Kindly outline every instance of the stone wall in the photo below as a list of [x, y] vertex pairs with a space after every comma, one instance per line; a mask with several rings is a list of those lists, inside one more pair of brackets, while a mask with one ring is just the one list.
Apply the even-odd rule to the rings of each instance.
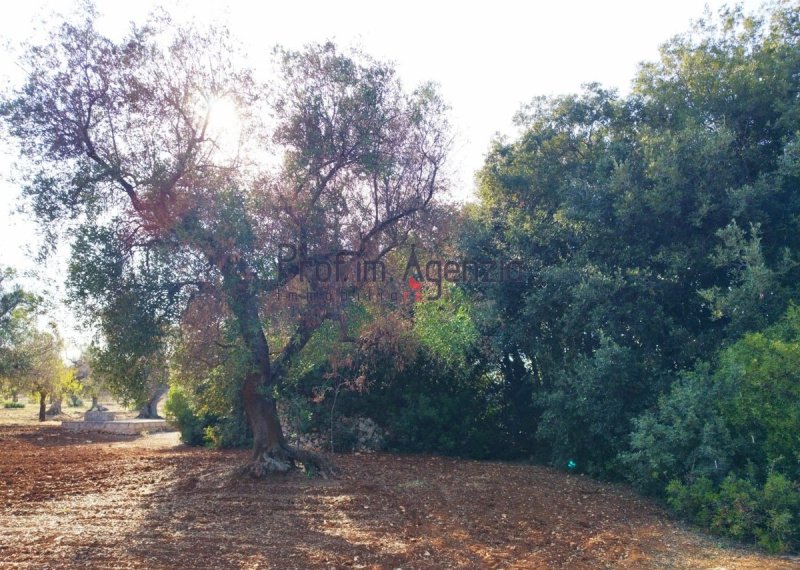
[[87, 432], [104, 433], [124, 435], [138, 435], [144, 432], [152, 432], [175, 431], [175, 428], [168, 422], [164, 420], [130, 419], [132, 420], [108, 421], [65, 421], [61, 423], [61, 427], [67, 431], [76, 432]]

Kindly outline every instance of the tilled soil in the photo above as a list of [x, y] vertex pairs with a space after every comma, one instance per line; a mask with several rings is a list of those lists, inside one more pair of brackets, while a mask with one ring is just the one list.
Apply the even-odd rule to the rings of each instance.
[[658, 506], [627, 489], [537, 466], [386, 454], [338, 455], [333, 458], [344, 474], [337, 480], [324, 480], [297, 474], [261, 481], [232, 477], [232, 470], [247, 459], [247, 452], [193, 449], [178, 445], [176, 433], [133, 438], [63, 433], [57, 426], [0, 426], [0, 568], [461, 568], [619, 568], [800, 569], [800, 558], [766, 556], [755, 551], [727, 546], [682, 527]]

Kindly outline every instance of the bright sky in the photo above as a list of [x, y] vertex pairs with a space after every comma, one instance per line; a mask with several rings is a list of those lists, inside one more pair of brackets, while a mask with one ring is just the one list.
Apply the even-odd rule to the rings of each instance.
[[[97, 0], [102, 29], [113, 35], [124, 32], [129, 21], [142, 21], [154, 6], [161, 4], [176, 18], [225, 23], [246, 47], [254, 65], [262, 58], [267, 64], [274, 44], [300, 48], [304, 43], [333, 39], [344, 46], [359, 45], [373, 56], [394, 61], [407, 88], [427, 79], [438, 82], [445, 98], [451, 104], [456, 143], [451, 159], [455, 196], [467, 200], [473, 192], [473, 174], [479, 167], [495, 133], [513, 134], [511, 119], [520, 106], [535, 96], [576, 92], [584, 82], [596, 81], [626, 93], [640, 61], [656, 59], [659, 45], [674, 35], [687, 30], [691, 21], [702, 16], [706, 5], [716, 12], [723, 0], [675, 0], [657, 3], [638, 0], [519, 2], [503, 0], [452, 3], [412, 0], [397, 2], [360, 1], [208, 2], [179, 0], [122, 2], [115, 0]], [[11, 215], [18, 202], [18, 189], [8, 180], [15, 150], [0, 146], [0, 266], [15, 266], [20, 273], [29, 272], [39, 291], [57, 301], [62, 296], [65, 267], [63, 254], [48, 262], [48, 267], [37, 267], [26, 250], [37, 245], [35, 225], [22, 215]], [[42, 18], [57, 13], [71, 13], [77, 4], [67, 1], [27, 0], [5, 4], [0, 22], [0, 85], [5, 86], [20, 79], [13, 52], [21, 42], [30, 39]], [[67, 339], [81, 339], [67, 310], [60, 308], [56, 316]], [[743, 2], [748, 11], [756, 8], [761, 2], [751, 0]]]

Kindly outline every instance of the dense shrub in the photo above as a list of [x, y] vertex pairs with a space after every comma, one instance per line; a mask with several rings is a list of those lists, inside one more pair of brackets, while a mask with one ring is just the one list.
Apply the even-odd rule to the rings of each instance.
[[339, 342], [339, 329], [332, 322], [321, 327], [305, 347], [290, 374], [290, 381], [281, 388], [282, 411], [290, 432], [323, 434], [327, 440], [332, 430], [335, 448], [342, 451], [353, 449], [358, 437], [349, 418], [368, 418], [376, 422], [385, 434], [384, 443], [388, 449], [405, 452], [431, 452], [474, 457], [502, 457], [514, 448], [500, 425], [498, 382], [478, 344], [479, 337], [472, 318], [472, 307], [464, 291], [449, 287], [440, 299], [413, 304], [413, 318], [403, 311], [364, 306], [353, 308], [349, 320], [356, 343]]
[[761, 332], [747, 335], [722, 353], [716, 376], [717, 381], [728, 396], [719, 400], [718, 409], [735, 438], [739, 466], [751, 464], [757, 467], [762, 478], [773, 465], [795, 480], [800, 479], [800, 309], [793, 305], [779, 322]]
[[731, 473], [719, 485], [715, 485], [708, 477], [701, 477], [691, 483], [685, 484], [675, 479], [666, 488], [669, 504], [679, 513], [716, 533], [740, 540], [755, 540], [759, 545], [772, 552], [783, 552], [797, 548], [800, 543], [800, 487], [780, 473], [769, 473], [764, 484], [760, 485]]
[[241, 407], [234, 404], [229, 414], [218, 416], [208, 413], [205, 416], [209, 424], [204, 431], [204, 444], [213, 448], [235, 448], [248, 447], [252, 445], [252, 437], [244, 411]]
[[755, 540], [770, 551], [783, 551], [797, 548], [800, 529], [800, 495], [797, 490], [800, 479], [800, 323], [800, 310], [793, 305], [779, 322], [761, 332], [748, 334], [720, 353], [715, 366], [701, 365], [695, 371], [683, 374], [653, 410], [646, 412], [634, 421], [630, 450], [619, 457], [627, 467], [629, 480], [639, 488], [652, 493], [665, 493], [670, 504], [682, 515], [720, 534], [743, 540]]
[[619, 455], [627, 477], [638, 489], [653, 494], [662, 494], [668, 482], [676, 477], [691, 479], [720, 481], [730, 467], [732, 456], [732, 442], [727, 426], [716, 409], [723, 395], [719, 385], [714, 382], [708, 365], [704, 365], [693, 371], [682, 373], [672, 386], [669, 392], [660, 399], [657, 406], [634, 419], [630, 442], [630, 449]]
[[185, 444], [195, 446], [206, 446], [214, 448], [228, 448], [245, 447], [253, 444], [244, 412], [234, 406], [233, 413], [226, 415], [220, 415], [202, 409], [194, 402], [181, 387], [172, 386], [169, 392], [164, 407], [167, 418], [175, 423], [181, 434], [181, 439]]
[[648, 405], [652, 388], [648, 386], [649, 378], [638, 365], [632, 350], [605, 338], [591, 356], [578, 355], [570, 366], [556, 375], [552, 388], [534, 397], [543, 410], [536, 437], [549, 446], [552, 463], [565, 466], [570, 460], [574, 461], [580, 470], [599, 476], [611, 476], [617, 473], [617, 456], [626, 447], [631, 419]]
[[20, 409], [25, 408], [26, 404], [25, 404], [21, 402], [14, 402], [10, 401], [4, 403], [4, 408], [9, 409]]
[[[389, 371], [384, 375], [377, 369], [366, 392], [342, 391], [338, 396], [334, 426], [334, 439], [337, 449], [350, 449], [354, 443], [354, 433], [343, 421], [349, 417], [367, 417], [376, 422], [386, 433], [385, 444], [388, 449], [403, 452], [430, 452], [473, 457], [498, 457], [504, 442], [492, 411], [491, 380], [482, 368], [449, 367], [421, 346], [416, 356], [401, 372]], [[310, 403], [303, 416], [307, 419], [300, 430], [329, 433], [332, 397], [317, 403]]]
[[195, 446], [204, 444], [205, 440], [205, 430], [209, 427], [211, 422], [205, 417], [198, 416], [193, 409], [189, 399], [185, 393], [179, 388], [175, 387], [171, 387], [164, 405], [164, 410], [167, 418], [175, 423], [179, 430], [181, 435], [181, 439], [185, 444]]
[[399, 380], [401, 387], [397, 394], [393, 389], [387, 390], [373, 400], [375, 408], [382, 405], [380, 401], [391, 401], [393, 406], [385, 408], [388, 412], [382, 416], [389, 435], [387, 443], [391, 449], [413, 452], [434, 452], [475, 457], [496, 457], [497, 440], [492, 436], [498, 435], [485, 420], [486, 412], [484, 400], [485, 389], [480, 378], [466, 378], [470, 383], [458, 383], [455, 378], [419, 366], [414, 368], [415, 372]]

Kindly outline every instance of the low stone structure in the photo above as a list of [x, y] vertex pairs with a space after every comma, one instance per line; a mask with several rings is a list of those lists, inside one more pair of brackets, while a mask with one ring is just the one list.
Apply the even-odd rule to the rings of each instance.
[[[337, 451], [348, 451], [369, 452], [382, 450], [385, 446], [386, 433], [375, 421], [367, 417], [343, 417], [337, 419], [334, 435], [334, 445]], [[289, 429], [291, 442], [302, 448], [330, 451], [330, 438], [331, 434], [329, 430], [292, 434]]]
[[115, 421], [115, 414], [112, 412], [104, 410], [89, 410], [84, 415], [84, 421], [90, 422], [103, 421]]
[[99, 420], [81, 421], [63, 421], [60, 426], [67, 431], [76, 432], [86, 432], [105, 433], [123, 435], [138, 435], [144, 432], [150, 433], [155, 432], [174, 431], [175, 429], [170, 423], [164, 420], [138, 419], [127, 419], [129, 420], [106, 421]]

